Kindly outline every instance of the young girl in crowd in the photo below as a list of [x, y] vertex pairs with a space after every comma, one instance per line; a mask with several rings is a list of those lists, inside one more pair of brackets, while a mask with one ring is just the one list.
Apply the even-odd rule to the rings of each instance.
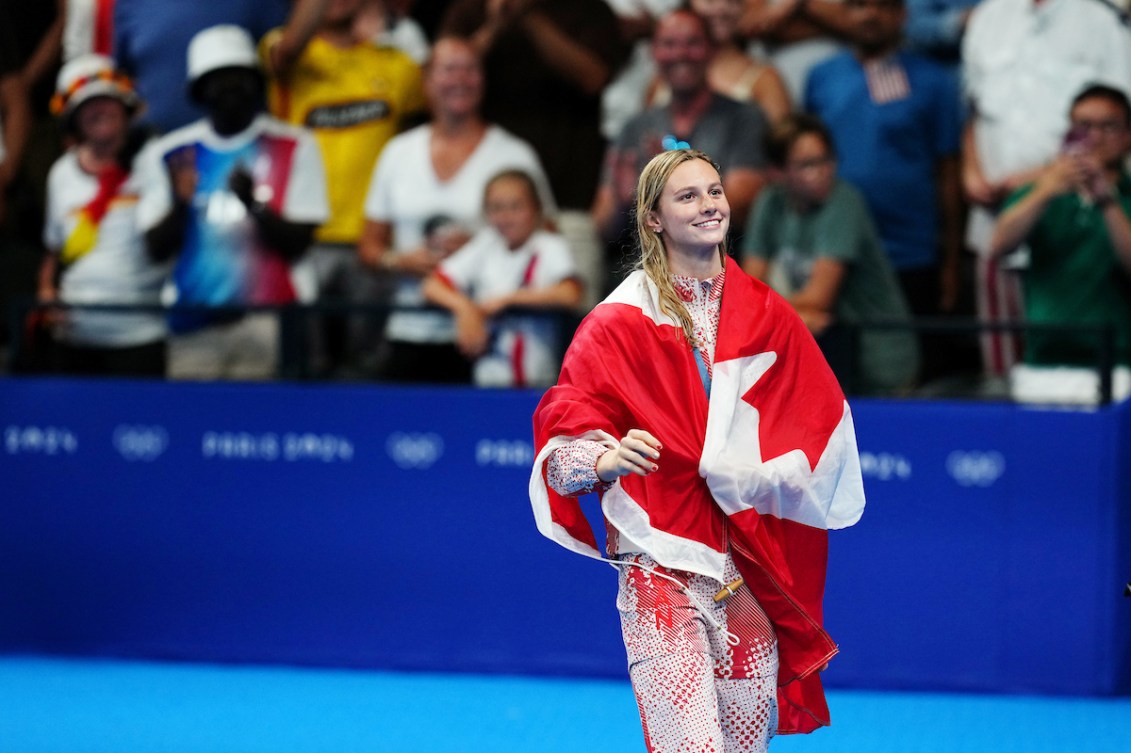
[[559, 346], [556, 335], [557, 324], [551, 317], [526, 315], [507, 311], [513, 308], [565, 309], [578, 305], [582, 291], [573, 259], [563, 237], [545, 230], [541, 202], [533, 178], [521, 170], [506, 170], [493, 177], [485, 187], [484, 208], [488, 224], [443, 263], [424, 283], [423, 294], [431, 302], [451, 310], [456, 320], [458, 349], [474, 363], [473, 374], [475, 385], [492, 387], [548, 385], [557, 378]]
[[573, 551], [598, 557], [597, 541], [577, 497], [599, 491], [607, 530], [606, 555], [620, 570], [618, 605], [629, 667], [649, 750], [655, 753], [682, 750], [763, 753], [774, 733], [807, 732], [830, 721], [818, 674], [838, 649], [821, 625], [828, 529], [851, 525], [861, 516], [864, 498], [851, 414], [836, 381], [796, 312], [763, 284], [745, 274], [725, 252], [731, 212], [717, 168], [701, 151], [679, 150], [660, 153], [644, 167], [636, 189], [636, 231], [641, 251], [641, 266], [583, 320], [566, 354], [557, 384], [546, 392], [533, 417], [537, 450], [529, 490], [539, 531]]

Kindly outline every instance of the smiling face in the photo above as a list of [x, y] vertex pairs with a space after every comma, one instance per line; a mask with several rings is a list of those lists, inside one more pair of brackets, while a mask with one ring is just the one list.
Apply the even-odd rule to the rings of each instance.
[[466, 117], [477, 113], [481, 103], [484, 83], [480, 60], [470, 43], [453, 38], [442, 38], [435, 43], [425, 76], [425, 90], [434, 112], [438, 116]]
[[698, 255], [706, 251], [713, 251], [724, 242], [729, 227], [730, 209], [719, 174], [710, 163], [702, 159], [692, 159], [682, 163], [672, 171], [654, 208], [648, 213], [647, 222], [649, 228], [659, 233], [668, 252], [685, 252]]
[[685, 11], [675, 11], [661, 18], [657, 23], [652, 42], [653, 57], [660, 75], [674, 94], [695, 92], [707, 86], [707, 72], [712, 50], [707, 30], [701, 18]]
[[74, 113], [74, 122], [80, 141], [98, 144], [114, 143], [124, 136], [129, 120], [128, 110], [122, 102], [109, 96], [99, 96], [82, 103]]
[[541, 224], [541, 213], [533, 185], [528, 181], [512, 176], [505, 176], [493, 180], [486, 189], [484, 205], [488, 222], [499, 232], [511, 250], [517, 249], [526, 242]]

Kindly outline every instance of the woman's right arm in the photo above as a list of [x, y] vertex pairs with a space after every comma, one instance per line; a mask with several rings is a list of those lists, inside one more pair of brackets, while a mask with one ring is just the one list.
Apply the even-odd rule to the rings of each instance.
[[608, 487], [620, 477], [633, 473], [640, 476], [646, 476], [659, 469], [657, 464], [662, 446], [654, 436], [642, 429], [631, 429], [614, 449], [593, 440], [575, 440], [555, 449], [547, 460], [547, 479], [551, 489], [564, 496], [577, 496]]

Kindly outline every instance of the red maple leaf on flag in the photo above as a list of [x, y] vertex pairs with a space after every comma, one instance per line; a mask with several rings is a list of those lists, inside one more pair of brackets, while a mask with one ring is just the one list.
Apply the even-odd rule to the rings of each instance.
[[766, 462], [799, 448], [806, 456], [811, 470], [815, 470], [832, 434], [842, 419], [844, 412], [844, 399], [835, 377], [824, 364], [785, 356], [779, 350], [779, 356], [762, 377], [742, 395], [742, 400], [756, 409], [759, 414], [758, 432], [762, 458]]

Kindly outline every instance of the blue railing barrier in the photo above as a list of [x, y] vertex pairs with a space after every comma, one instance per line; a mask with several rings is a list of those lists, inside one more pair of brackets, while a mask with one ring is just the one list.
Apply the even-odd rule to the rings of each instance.
[[[89, 311], [96, 312], [164, 312], [237, 318], [249, 312], [274, 313], [280, 320], [279, 367], [277, 379], [291, 381], [343, 381], [340, 374], [327, 373], [313, 365], [311, 335], [315, 322], [329, 318], [368, 322], [371, 338], [364, 344], [369, 352], [379, 349], [384, 320], [394, 311], [445, 310], [435, 307], [401, 306], [384, 303], [352, 303], [332, 301], [304, 304], [241, 306], [102, 304], [44, 304], [29, 300], [12, 301], [7, 310], [7, 330], [10, 346], [6, 364], [0, 358], [0, 372], [41, 373], [46, 369], [39, 363], [29, 368], [26, 364], [36, 362], [33, 344], [27, 342], [28, 316], [45, 312]], [[926, 348], [938, 346], [952, 352], [956, 346], [976, 349], [978, 334], [994, 332], [1022, 337], [1026, 334], [1067, 334], [1095, 341], [1095, 369], [1098, 376], [1097, 405], [1111, 404], [1113, 396], [1112, 372], [1116, 364], [1116, 329], [1111, 325], [1069, 323], [983, 322], [967, 317], [920, 317], [910, 321], [881, 320], [835, 325], [838, 345], [826, 353], [848, 395], [860, 393], [853, 381], [855, 344], [865, 331], [910, 330], [917, 333]], [[961, 365], [954, 372], [916, 389], [881, 395], [885, 397], [921, 396], [977, 399], [1005, 397], [998, 388], [987, 393], [978, 374], [971, 374]], [[564, 350], [581, 319], [576, 311], [565, 309], [529, 309], [515, 306], [499, 316], [542, 317], [554, 323], [559, 345]], [[376, 375], [367, 367], [344, 370], [349, 375], [344, 381], [375, 381]]]
[[[538, 391], [300, 383], [245, 384], [9, 377], [0, 384], [0, 652], [446, 671], [624, 677], [626, 670], [615, 610], [613, 569], [565, 551], [537, 534], [526, 493], [533, 451], [530, 420]], [[842, 650], [824, 677], [834, 687], [1105, 695], [1131, 692], [1131, 601], [1121, 594], [1131, 575], [1131, 403], [1073, 411], [1029, 408], [1005, 403], [856, 399], [853, 404], [868, 497], [864, 518], [850, 530], [832, 532], [825, 623]]]

